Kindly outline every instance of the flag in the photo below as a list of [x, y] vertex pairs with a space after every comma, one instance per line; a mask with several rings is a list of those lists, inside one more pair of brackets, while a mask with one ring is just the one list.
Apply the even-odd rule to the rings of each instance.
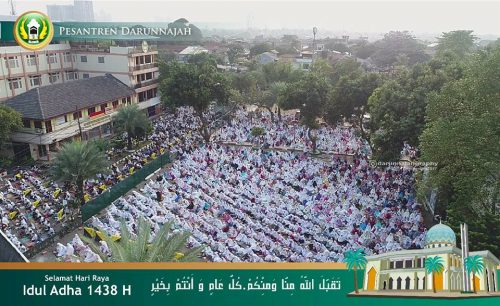
[[21, 179], [22, 178], [22, 174], [20, 173], [18, 173], [15, 175], [16, 179]]
[[59, 188], [57, 188], [54, 192], [53, 194], [54, 198], [57, 198], [60, 194], [62, 190]]
[[88, 227], [84, 227], [85, 234], [86, 232], [91, 238], [95, 238], [96, 234], [96, 231], [92, 228]]
[[107, 186], [104, 184], [102, 184], [98, 187], [103, 191], [107, 189]]
[[112, 241], [117, 241], [121, 239], [121, 236], [117, 234], [111, 236]]
[[84, 198], [85, 203], [89, 201], [90, 199], [90, 195], [86, 194], [85, 193]]
[[135, 170], [135, 167], [131, 167], [129, 171], [130, 174], [133, 174]]
[[31, 193], [31, 189], [29, 188], [25, 189], [23, 192], [24, 196], [26, 196]]
[[151, 155], [152, 159], [156, 159], [157, 155], [158, 154], [154, 153]]
[[184, 254], [180, 252], [175, 252], [174, 258], [177, 260], [178, 260], [184, 257]]
[[18, 211], [12, 211], [14, 212], [10, 212], [8, 215], [11, 220], [13, 220], [16, 216], [18, 213]]
[[64, 215], [64, 209], [62, 209], [57, 213], [57, 217], [59, 221], [61, 221]]
[[36, 209], [38, 205], [39, 207], [39, 205], [41, 201], [42, 200], [37, 200], [33, 202], [33, 205]]

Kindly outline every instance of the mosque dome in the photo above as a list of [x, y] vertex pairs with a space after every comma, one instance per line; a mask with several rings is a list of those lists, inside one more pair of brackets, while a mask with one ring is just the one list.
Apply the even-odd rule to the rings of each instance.
[[432, 248], [448, 246], [456, 246], [456, 237], [454, 232], [449, 226], [439, 223], [430, 228], [427, 232], [425, 238], [425, 248]]

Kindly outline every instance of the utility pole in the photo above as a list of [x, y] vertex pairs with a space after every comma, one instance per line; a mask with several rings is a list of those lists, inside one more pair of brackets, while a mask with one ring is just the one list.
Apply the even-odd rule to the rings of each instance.
[[80, 113], [78, 109], [78, 105], [75, 106], [76, 112], [78, 125], [79, 129], [80, 141], [83, 141], [82, 128], [81, 129], [80, 117]]
[[9, 0], [10, 10], [10, 14], [13, 16], [17, 15], [16, 14], [13, 0]]
[[313, 27], [313, 43], [312, 58], [312, 62], [314, 62], [314, 60], [316, 49], [316, 40], [315, 38], [318, 30], [317, 27]]

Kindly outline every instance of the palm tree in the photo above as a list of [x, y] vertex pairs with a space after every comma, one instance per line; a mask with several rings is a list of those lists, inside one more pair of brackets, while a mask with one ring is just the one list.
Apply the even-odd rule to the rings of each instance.
[[425, 266], [426, 272], [430, 274], [432, 273], [432, 282], [433, 292], [436, 293], [436, 288], [435, 284], [436, 280], [435, 279], [435, 275], [441, 273], [444, 269], [443, 260], [442, 258], [438, 256], [433, 256], [435, 257], [427, 257], [425, 261]]
[[104, 152], [100, 151], [94, 142], [88, 142], [74, 141], [69, 143], [65, 143], [58, 153], [52, 163], [51, 170], [51, 174], [54, 179], [68, 182], [76, 188], [76, 196], [71, 206], [72, 210], [71, 219], [77, 218], [80, 213], [80, 206], [85, 202], [84, 195], [84, 181], [93, 178], [99, 173], [107, 173], [109, 164]]
[[113, 119], [113, 126], [119, 131], [127, 133], [127, 149], [132, 151], [132, 139], [141, 136], [145, 135], [150, 128], [151, 127], [151, 123], [143, 111], [140, 110], [136, 104], [132, 104], [119, 109], [117, 114]]
[[344, 262], [347, 264], [347, 268], [354, 271], [354, 275], [355, 293], [357, 294], [359, 293], [358, 289], [357, 272], [358, 269], [365, 269], [367, 263], [367, 259], [365, 257], [364, 251], [361, 249], [359, 249], [355, 251], [347, 251], [345, 255]]
[[481, 273], [484, 269], [484, 263], [482, 257], [478, 255], [472, 255], [474, 256], [470, 256], [466, 257], [464, 262], [467, 273], [470, 274], [472, 271], [472, 277], [473, 289], [474, 293], [477, 293], [477, 289], [474, 281], [476, 273]]
[[86, 237], [83, 238], [100, 257], [103, 261], [118, 262], [189, 262], [199, 261], [199, 256], [204, 247], [199, 247], [187, 249], [186, 247], [187, 241], [191, 234], [189, 232], [171, 233], [173, 222], [169, 222], [163, 225], [155, 237], [151, 241], [151, 226], [149, 222], [143, 218], [138, 218], [137, 235], [134, 239], [128, 229], [124, 221], [121, 222], [120, 231], [120, 239], [117, 240], [106, 234], [101, 229], [103, 239], [107, 244], [111, 252], [111, 256], [102, 253], [94, 241]]

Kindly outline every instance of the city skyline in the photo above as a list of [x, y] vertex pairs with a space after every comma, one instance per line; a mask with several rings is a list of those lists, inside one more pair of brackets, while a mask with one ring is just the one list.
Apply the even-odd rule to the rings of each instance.
[[[170, 21], [183, 17], [203, 28], [210, 29], [236, 29], [289, 30], [301, 30], [316, 27], [320, 28], [319, 37], [332, 33], [355, 33], [364, 34], [383, 33], [393, 30], [407, 30], [417, 35], [433, 35], [449, 31], [462, 29], [471, 30], [478, 36], [492, 38], [500, 36], [500, 23], [495, 15], [500, 9], [500, 2], [496, 1], [467, 2], [447, 1], [432, 2], [428, 1], [419, 2], [413, 1], [322, 1], [304, 2], [275, 0], [270, 2], [258, 1], [165, 1], [133, 1], [93, 0], [94, 10], [97, 21]], [[32, 10], [47, 11], [47, 5], [56, 4], [72, 4], [71, 0], [61, 1], [15, 0], [16, 13]], [[9, 15], [10, 9], [7, 0], [0, 3], [0, 15]], [[284, 14], [275, 14], [281, 10]]]

